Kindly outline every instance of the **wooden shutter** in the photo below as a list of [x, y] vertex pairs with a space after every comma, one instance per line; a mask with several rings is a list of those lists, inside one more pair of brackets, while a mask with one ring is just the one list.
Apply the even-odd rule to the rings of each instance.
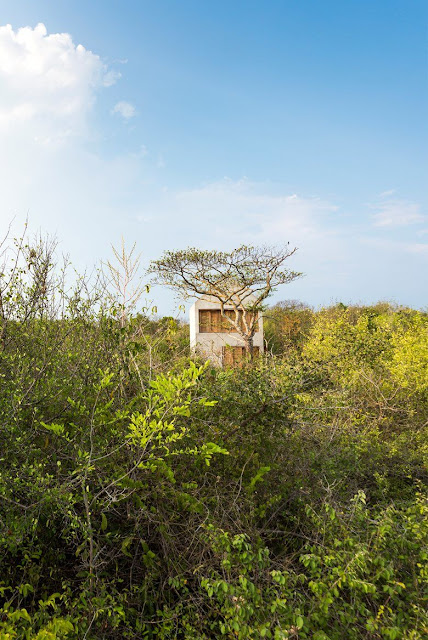
[[[221, 311], [218, 309], [208, 309], [204, 310], [199, 310], [199, 333], [232, 333], [237, 331], [235, 327], [224, 317], [221, 315]], [[225, 310], [225, 315], [235, 321], [235, 311], [231, 309]], [[253, 316], [252, 312], [246, 312], [247, 324], [251, 323]], [[243, 326], [242, 310], [239, 313], [239, 324], [242, 330]], [[258, 331], [257, 322], [254, 331]]]
[[221, 315], [221, 311], [218, 309], [213, 309], [209, 310], [199, 310], [199, 333], [221, 333], [234, 331], [233, 326]]
[[[224, 317], [222, 317], [222, 331], [225, 332], [230, 333], [236, 331], [235, 327]], [[233, 310], [227, 309], [225, 311], [225, 316], [232, 319], [234, 322], [235, 318], [235, 313]]]
[[[230, 366], [228, 367], [240, 366], [244, 363], [246, 354], [245, 347], [239, 346], [233, 346], [227, 345], [222, 348], [222, 360], [223, 366]], [[260, 356], [260, 348], [257, 346], [253, 346], [253, 353], [254, 357]]]
[[199, 332], [202, 333], [206, 333], [211, 332], [211, 323], [210, 310], [200, 310], [199, 313]]
[[235, 366], [238, 362], [242, 361], [244, 351], [244, 347], [236, 346], [230, 346], [228, 345], [222, 348], [223, 356], [223, 366]]
[[221, 314], [220, 310], [211, 310], [211, 332], [212, 332], [216, 333], [221, 332], [221, 320], [222, 322]]

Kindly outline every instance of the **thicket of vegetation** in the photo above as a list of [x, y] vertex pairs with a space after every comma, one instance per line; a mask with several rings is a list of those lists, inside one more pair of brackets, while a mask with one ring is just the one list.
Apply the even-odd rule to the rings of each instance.
[[119, 295], [107, 290], [102, 277], [79, 278], [69, 287], [67, 269], [53, 266], [53, 246], [44, 240], [4, 250], [0, 286], [0, 640], [110, 639], [139, 638], [198, 640], [215, 638], [344, 640], [361, 638], [422, 640], [428, 636], [427, 595], [428, 572], [427, 433], [428, 350], [426, 313], [382, 303], [371, 307], [337, 305], [316, 312], [298, 303], [279, 304], [265, 312], [269, 354], [239, 369], [217, 370], [189, 359], [187, 328], [172, 318], [150, 319], [144, 314], [128, 313], [130, 263], [122, 260], [125, 272], [116, 271]]

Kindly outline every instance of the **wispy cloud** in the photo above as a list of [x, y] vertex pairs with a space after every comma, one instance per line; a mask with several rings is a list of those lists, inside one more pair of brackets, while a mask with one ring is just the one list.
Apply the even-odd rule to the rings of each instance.
[[316, 197], [307, 197], [291, 193], [274, 193], [271, 185], [251, 181], [247, 179], [235, 180], [226, 178], [195, 189], [182, 191], [176, 194], [176, 206], [191, 211], [198, 215], [202, 212], [206, 220], [212, 222], [210, 233], [217, 232], [222, 233], [235, 242], [240, 238], [247, 242], [261, 241], [266, 242], [290, 240], [297, 243], [303, 237], [319, 233], [321, 228], [338, 209], [335, 204]]
[[136, 116], [136, 108], [131, 103], [124, 101], [120, 101], [116, 103], [111, 112], [113, 114], [119, 114], [124, 120], [128, 120]]
[[428, 243], [412, 243], [407, 245], [407, 250], [411, 253], [427, 255], [428, 257]]
[[317, 197], [310, 197], [289, 192], [282, 186], [242, 179], [236, 180], [226, 178], [193, 189], [168, 191], [152, 207], [160, 226], [167, 226], [169, 230], [168, 236], [163, 238], [164, 248], [175, 248], [192, 244], [209, 248], [232, 248], [241, 244], [282, 244], [287, 242], [300, 248], [295, 260], [297, 267], [303, 270], [309, 269], [319, 274], [333, 262], [338, 264], [345, 259], [347, 249], [343, 239], [344, 230], [341, 226], [341, 214], [336, 204]]
[[409, 254], [418, 255], [422, 257], [427, 256], [428, 258], [428, 243], [414, 242], [396, 239], [381, 237], [371, 237], [367, 236], [362, 239], [362, 243], [378, 251], [382, 251], [383, 252], [391, 257], [393, 256], [396, 264], [401, 264], [403, 261], [403, 254]]
[[367, 205], [375, 212], [372, 216], [373, 226], [383, 228], [392, 228], [401, 227], [421, 223], [427, 221], [428, 217], [421, 212], [421, 208], [418, 203], [398, 198], [392, 198], [394, 190], [381, 193], [377, 202]]
[[422, 242], [380, 237], [374, 231], [372, 221], [362, 221], [333, 200], [294, 192], [281, 185], [275, 185], [268, 182], [255, 182], [245, 178], [237, 180], [227, 178], [190, 189], [167, 191], [146, 211], [153, 216], [149, 224], [142, 213], [138, 221], [146, 223], [141, 238], [151, 228], [161, 234], [149, 246], [149, 257], [156, 257], [162, 250], [190, 246], [231, 249], [242, 244], [285, 244], [299, 247], [289, 266], [308, 275], [278, 292], [278, 296], [291, 297], [326, 304], [335, 300], [354, 301], [385, 299], [411, 300], [411, 296], [418, 297], [418, 284], [412, 276], [416, 268], [422, 269], [427, 257], [427, 246]]

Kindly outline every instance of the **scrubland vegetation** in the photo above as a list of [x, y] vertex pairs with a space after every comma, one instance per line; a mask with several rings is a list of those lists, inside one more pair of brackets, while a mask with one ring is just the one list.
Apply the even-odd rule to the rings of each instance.
[[266, 309], [267, 355], [238, 369], [220, 370], [189, 358], [187, 326], [172, 318], [150, 319], [146, 312], [127, 311], [127, 298], [107, 289], [102, 276], [68, 280], [67, 270], [53, 265], [53, 246], [44, 240], [4, 250], [0, 289], [0, 596], [0, 640], [108, 639], [145, 638], [198, 640], [215, 638], [344, 640], [371, 639], [422, 640], [428, 636], [427, 595], [428, 572], [427, 429], [428, 356], [426, 313], [385, 303], [369, 307], [337, 305], [315, 311], [299, 303], [285, 303]]

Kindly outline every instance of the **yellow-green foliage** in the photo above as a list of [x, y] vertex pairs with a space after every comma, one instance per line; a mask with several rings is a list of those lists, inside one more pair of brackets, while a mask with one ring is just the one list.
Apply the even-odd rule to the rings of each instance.
[[394, 379], [401, 386], [407, 389], [411, 392], [426, 392], [428, 389], [428, 320], [427, 316], [420, 313], [414, 313], [408, 321], [398, 323], [391, 337], [391, 344], [392, 354], [389, 369]]
[[428, 557], [427, 317], [424, 313], [383, 304], [372, 307], [335, 307], [316, 312], [296, 303], [275, 307], [269, 329], [273, 355], [224, 371], [188, 360], [186, 328], [170, 319], [159, 320], [125, 314], [104, 291], [81, 285], [68, 294], [53, 276], [45, 253], [28, 251], [29, 263], [14, 271], [9, 283], [0, 282], [0, 590], [0, 640], [116, 640], [124, 638], [174, 640], [250, 639], [291, 640], [424, 640], [428, 635], [427, 603]]

